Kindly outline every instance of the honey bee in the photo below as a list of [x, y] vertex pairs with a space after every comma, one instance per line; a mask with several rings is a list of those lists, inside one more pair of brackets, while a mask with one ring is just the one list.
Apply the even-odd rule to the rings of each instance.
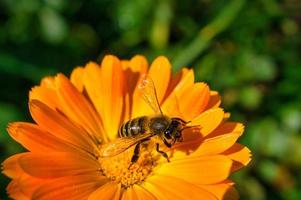
[[[115, 156], [125, 151], [131, 147], [135, 146], [133, 155], [131, 159], [131, 165], [135, 163], [138, 160], [140, 151], [140, 145], [150, 140], [153, 136], [158, 136], [169, 149], [177, 142], [183, 141], [182, 132], [186, 127], [187, 122], [180, 118], [173, 118], [167, 116], [163, 114], [159, 104], [154, 84], [150, 76], [145, 74], [142, 78], [140, 83], [138, 84], [138, 88], [142, 95], [143, 100], [150, 106], [155, 113], [153, 116], [143, 116], [132, 119], [128, 121], [121, 125], [118, 132], [119, 138], [102, 146], [100, 156], [103, 157], [108, 157]], [[156, 151], [159, 153], [169, 161], [168, 155], [163, 151], [160, 150], [160, 144], [156, 142]]]

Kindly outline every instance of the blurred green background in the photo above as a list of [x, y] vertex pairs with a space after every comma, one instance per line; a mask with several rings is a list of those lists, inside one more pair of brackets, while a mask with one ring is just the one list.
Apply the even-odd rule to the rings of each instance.
[[[167, 55], [171, 59], [175, 72], [182, 66], [194, 66], [197, 80], [208, 82], [213, 90], [218, 90], [222, 95], [224, 108], [232, 113], [232, 119], [246, 123], [246, 132], [240, 142], [248, 146], [253, 152], [253, 160], [248, 168], [233, 175], [242, 198], [253, 200], [276, 199], [301, 200], [301, 55], [301, 1], [297, 0], [193, 0], [189, 1], [175, 0], [121, 0], [117, 1], [107, 0], [0, 0], [0, 7], [0, 160], [1, 162], [10, 155], [23, 150], [10, 138], [4, 129], [9, 121], [30, 120], [27, 108], [28, 91], [44, 76], [62, 72], [69, 74], [73, 67], [84, 64], [91, 60], [98, 60], [108, 53], [116, 54], [121, 58], [129, 58], [136, 54], [145, 54], [150, 61], [159, 54]], [[0, 175], [0, 199], [6, 199], [5, 188], [9, 180]]]

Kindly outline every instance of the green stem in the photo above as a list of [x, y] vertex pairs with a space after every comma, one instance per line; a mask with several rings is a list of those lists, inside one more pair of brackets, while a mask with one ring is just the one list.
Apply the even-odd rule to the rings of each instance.
[[218, 34], [225, 30], [231, 23], [237, 15], [242, 8], [246, 0], [234, 0], [229, 3], [213, 21], [207, 25], [202, 29], [200, 31], [196, 38], [186, 47], [182, 50], [179, 53], [174, 59], [173, 64], [173, 71], [178, 71], [180, 68], [189, 64], [199, 56], [209, 45], [214, 37]]

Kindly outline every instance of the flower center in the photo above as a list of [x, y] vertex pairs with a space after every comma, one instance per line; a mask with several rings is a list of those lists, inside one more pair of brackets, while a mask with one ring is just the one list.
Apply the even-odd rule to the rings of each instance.
[[132, 156], [134, 155], [133, 148], [131, 148], [122, 153], [112, 157], [99, 158], [99, 162], [100, 162], [103, 174], [111, 180], [116, 182], [121, 183], [122, 187], [127, 188], [135, 184], [139, 184], [146, 179], [156, 165], [156, 161], [158, 160], [158, 156], [153, 154], [153, 152], [146, 147], [141, 145], [140, 150], [140, 154], [139, 158], [135, 163], [131, 163]]

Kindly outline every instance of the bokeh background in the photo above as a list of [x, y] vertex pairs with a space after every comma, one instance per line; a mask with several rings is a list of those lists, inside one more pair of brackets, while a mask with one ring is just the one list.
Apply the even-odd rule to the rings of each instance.
[[[242, 199], [257, 200], [301, 200], [301, 48], [301, 0], [193, 0], [189, 1], [177, 0], [89, 0], [0, 0], [0, 159], [1, 163], [7, 156], [24, 150], [8, 136], [5, 129], [8, 122], [20, 120], [30, 121], [27, 105], [28, 92], [32, 86], [36, 85], [43, 76], [52, 75], [58, 72], [69, 74], [73, 67], [84, 64], [90, 60], [99, 61], [106, 53], [113, 53], [122, 58], [129, 58], [136, 54], [144, 54], [150, 60], [159, 55], [167, 55], [173, 63], [174, 71], [178, 71], [182, 66], [190, 66], [194, 68], [197, 80], [208, 82], [211, 88], [221, 93], [225, 110], [232, 113], [232, 119], [244, 122], [246, 126], [245, 136], [239, 141], [253, 150], [253, 160], [249, 167], [233, 175]], [[0, 199], [6, 199], [5, 188], [9, 180], [0, 174]]]

